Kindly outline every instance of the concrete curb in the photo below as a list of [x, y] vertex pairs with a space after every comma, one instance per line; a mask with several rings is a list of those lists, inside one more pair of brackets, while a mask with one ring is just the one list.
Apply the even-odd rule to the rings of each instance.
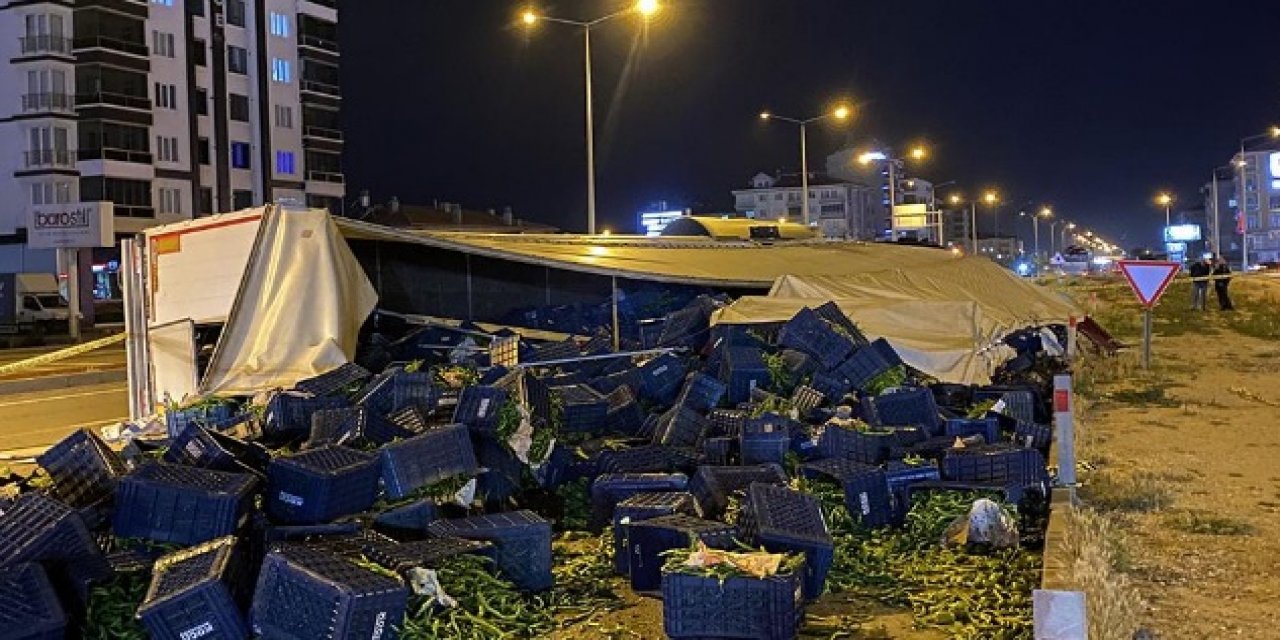
[[49, 376], [0, 382], [0, 395], [37, 392], [55, 390], [76, 387], [127, 381], [127, 371], [123, 369], [112, 369], [112, 370], [53, 376]]
[[1066, 532], [1067, 510], [1073, 508], [1073, 489], [1066, 487], [1056, 487], [1051, 490], [1049, 518], [1046, 528], [1043, 555], [1041, 589], [1070, 591], [1075, 587], [1070, 582], [1071, 572], [1071, 561], [1066, 557], [1064, 537]]

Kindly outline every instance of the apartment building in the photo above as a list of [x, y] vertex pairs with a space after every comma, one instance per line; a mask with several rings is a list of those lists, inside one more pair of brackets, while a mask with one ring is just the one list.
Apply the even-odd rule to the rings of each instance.
[[[0, 60], [8, 61], [0, 78], [0, 105], [0, 272], [59, 270], [53, 251], [27, 247], [26, 223], [35, 208], [71, 203], [112, 202], [115, 237], [125, 237], [147, 227], [272, 202], [323, 207], [341, 213], [345, 192], [341, 158], [342, 145], [337, 0], [0, 0]], [[109, 275], [115, 253], [109, 248], [89, 254], [97, 273]]]

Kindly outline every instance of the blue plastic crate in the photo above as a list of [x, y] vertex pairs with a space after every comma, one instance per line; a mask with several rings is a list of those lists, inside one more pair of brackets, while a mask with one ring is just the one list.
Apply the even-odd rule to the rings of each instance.
[[362, 512], [370, 507], [376, 498], [380, 470], [377, 456], [340, 446], [329, 445], [294, 455], [273, 459], [268, 471], [268, 482], [265, 500], [267, 513], [276, 521], [292, 524], [315, 524], [327, 522], [345, 515]]
[[640, 369], [641, 383], [640, 393], [642, 398], [661, 404], [670, 404], [675, 401], [681, 389], [686, 373], [686, 367], [680, 359], [670, 354], [662, 354], [642, 365]]
[[40, 562], [53, 571], [55, 579], [65, 574], [69, 565], [76, 565], [81, 575], [104, 579], [111, 576], [112, 569], [93, 537], [76, 511], [62, 503], [41, 493], [27, 493], [18, 497], [10, 508], [0, 515], [0, 567], [27, 562]]
[[797, 379], [812, 376], [820, 370], [818, 362], [813, 358], [802, 351], [790, 349], [783, 349], [778, 354], [782, 361], [784, 366], [788, 372]]
[[748, 418], [748, 412], [736, 409], [715, 409], [706, 414], [709, 425], [707, 436], [736, 438], [741, 434], [743, 426]]
[[734, 405], [748, 401], [751, 396], [751, 391], [757, 388], [767, 388], [772, 386], [770, 372], [764, 361], [760, 350], [748, 347], [730, 347], [724, 350], [719, 373], [720, 377], [725, 383], [727, 387], [726, 397], [729, 404]]
[[295, 383], [295, 389], [316, 396], [334, 395], [344, 391], [369, 379], [372, 375], [369, 371], [355, 363], [346, 363], [328, 372]]
[[383, 446], [380, 451], [383, 486], [388, 496], [394, 499], [399, 499], [427, 485], [453, 476], [475, 474], [478, 466], [467, 427], [461, 424], [432, 429], [420, 435]]
[[154, 640], [188, 640], [192, 638], [248, 638], [249, 630], [237, 603], [237, 596], [243, 592], [245, 575], [236, 551], [236, 538], [228, 536], [164, 556], [155, 563], [149, 589], [136, 614]]
[[656, 445], [691, 448], [696, 446], [702, 439], [709, 426], [709, 424], [700, 412], [682, 405], [677, 405], [661, 417], [652, 441]]
[[339, 397], [327, 396], [310, 397], [286, 392], [282, 392], [274, 395], [269, 401], [263, 422], [263, 436], [269, 439], [278, 440], [300, 439], [309, 436], [312, 423], [312, 414], [319, 410], [340, 408], [348, 406], [347, 400]]
[[682, 472], [693, 468], [697, 464], [695, 456], [689, 451], [658, 445], [651, 445], [603, 452], [598, 456], [595, 467], [596, 473], [671, 473]]
[[910, 486], [916, 483], [928, 481], [936, 481], [941, 479], [940, 469], [932, 463], [921, 465], [909, 465], [901, 462], [891, 461], [886, 465], [885, 473], [894, 507], [894, 523], [900, 523], [905, 516], [909, 506], [908, 496]]
[[435, 537], [428, 539], [387, 546], [381, 545], [369, 549], [365, 554], [372, 562], [403, 575], [415, 567], [438, 569], [450, 559], [462, 555], [478, 555], [493, 559], [494, 545], [488, 542], [447, 537]]
[[823, 369], [831, 370], [847, 357], [854, 347], [852, 342], [834, 330], [810, 308], [804, 308], [782, 327], [779, 334], [778, 342], [780, 346], [805, 352], [815, 359]]
[[811, 411], [823, 405], [825, 401], [825, 397], [823, 393], [812, 387], [805, 385], [799, 385], [795, 389], [792, 395], [791, 402], [792, 407], [803, 417], [809, 415]]
[[679, 405], [698, 412], [706, 412], [719, 405], [727, 390], [726, 385], [712, 376], [701, 373], [691, 373], [686, 379], [677, 401]]
[[165, 413], [167, 435], [171, 438], [178, 437], [188, 426], [195, 425], [206, 426], [231, 419], [236, 413], [236, 407], [230, 404], [211, 404], [170, 410]]
[[632, 495], [618, 503], [614, 508], [612, 520], [613, 544], [613, 565], [615, 573], [625, 576], [629, 574], [628, 528], [629, 524], [657, 517], [679, 513], [696, 516], [698, 512], [697, 504], [692, 494], [685, 492], [645, 492]]
[[232, 473], [166, 464], [154, 463], [143, 466], [117, 484], [113, 530], [117, 536], [142, 538], [155, 541], [188, 545], [204, 542], [235, 533], [252, 507], [257, 478], [251, 474]]
[[881, 468], [849, 460], [837, 459], [828, 459], [805, 465], [806, 475], [821, 475], [836, 481], [842, 486], [845, 497], [845, 506], [851, 517], [865, 527], [874, 528], [890, 525], [895, 521], [892, 500], [885, 473]]
[[803, 552], [806, 556], [806, 566], [804, 578], [805, 599], [816, 599], [824, 590], [826, 577], [834, 558], [834, 545], [819, 500], [812, 495], [769, 484], [755, 483], [748, 488], [739, 521], [742, 536], [744, 540], [775, 552]]
[[63, 640], [68, 620], [51, 582], [43, 567], [37, 563], [21, 563], [0, 568], [0, 638], [7, 640]]
[[1014, 442], [1024, 447], [1040, 450], [1042, 453], [1047, 451], [1053, 440], [1053, 426], [1024, 422], [1018, 422], [1013, 435]]
[[552, 489], [572, 480], [575, 457], [573, 450], [557, 441], [553, 446], [545, 459], [530, 466], [530, 470], [540, 487]]
[[452, 537], [492, 542], [496, 546], [494, 557], [498, 571], [512, 581], [518, 588], [528, 591], [541, 591], [553, 587], [551, 541], [551, 524], [531, 511], [524, 510], [514, 512], [493, 514], [452, 520], [438, 520], [429, 525], [429, 531], [433, 536]]
[[586, 385], [573, 385], [553, 389], [553, 393], [559, 397], [563, 413], [562, 432], [597, 432], [603, 428], [609, 411], [609, 400]]
[[[848, 383], [852, 389], [863, 390], [869, 382], [878, 376], [890, 370], [895, 366], [885, 359], [882, 355], [882, 350], [875, 348], [874, 344], [856, 350], [843, 362], [838, 366], [837, 371]], [[875, 341], [879, 343], [883, 339]]]
[[779, 464], [761, 464], [749, 466], [700, 466], [690, 479], [688, 489], [696, 498], [705, 517], [719, 518], [728, 505], [730, 495], [739, 491], [745, 491], [752, 483], [768, 483], [784, 486], [789, 482], [786, 473]]
[[495, 433], [497, 429], [500, 409], [507, 402], [508, 396], [506, 391], [497, 387], [473, 385], [463, 389], [454, 412], [453, 422], [464, 424], [473, 431], [479, 433]]
[[981, 435], [986, 443], [995, 443], [1000, 441], [1000, 429], [998, 420], [991, 418], [973, 419], [954, 418], [946, 420], [944, 434], [949, 437], [959, 437], [963, 438], [975, 435]]
[[696, 302], [684, 308], [667, 314], [657, 343], [658, 347], [684, 347], [694, 351], [700, 350], [710, 337], [709, 312]]
[[1020, 422], [1026, 422], [1035, 423], [1041, 421], [1038, 413], [1045, 413], [1043, 409], [1037, 413], [1038, 398], [1033, 390], [1008, 386], [987, 386], [976, 389], [973, 394], [974, 403], [992, 400], [997, 402], [998, 412]]
[[652, 592], [660, 589], [662, 582], [662, 568], [665, 562], [664, 551], [689, 547], [695, 537], [711, 547], [721, 549], [734, 549], [737, 530], [732, 526], [718, 521], [706, 520], [683, 514], [674, 514], [635, 522], [628, 526], [629, 567], [631, 588], [638, 592]]
[[830, 458], [844, 458], [867, 464], [878, 464], [888, 458], [890, 447], [896, 442], [889, 432], [865, 432], [854, 429], [848, 429], [834, 425], [828, 425], [820, 437], [818, 446], [822, 456]]
[[644, 423], [645, 414], [630, 387], [620, 386], [606, 396], [608, 408], [604, 422], [607, 429], [612, 432], [630, 435], [636, 434]]
[[735, 452], [737, 439], [729, 437], [716, 437], [705, 439], [702, 444], [702, 456], [701, 460], [702, 464], [722, 466], [728, 465]]
[[360, 566], [350, 560], [328, 552], [290, 544], [266, 555], [260, 571], [250, 612], [251, 630], [260, 637], [282, 640], [349, 640], [364, 639], [395, 640], [407, 606], [408, 590], [401, 581]]
[[546, 342], [534, 347], [532, 352], [527, 359], [528, 363], [544, 362], [581, 357], [581, 353], [576, 342], [572, 338], [559, 342]]
[[846, 338], [850, 339], [856, 347], [866, 346], [870, 343], [867, 337], [847, 315], [833, 302], [828, 302], [814, 309], [814, 313], [834, 327], [839, 327], [844, 333]]
[[79, 429], [37, 456], [36, 461], [48, 474], [53, 483], [51, 495], [62, 502], [78, 509], [89, 527], [95, 527], [108, 517], [117, 481], [129, 472], [122, 458], [89, 429]]
[[749, 577], [733, 577], [724, 579], [675, 573], [667, 573], [662, 579], [664, 631], [669, 638], [682, 639], [732, 638], [742, 640], [790, 640], [795, 638], [804, 618], [804, 601], [802, 593], [802, 577], [797, 574], [777, 575], [761, 579]]
[[932, 435], [940, 434], [942, 427], [940, 417], [933, 395], [928, 388], [922, 388], [906, 389], [884, 393], [873, 398], [869, 397], [863, 398], [864, 412], [872, 424], [888, 426], [898, 425], [905, 426], [922, 426]]
[[627, 387], [635, 394], [639, 394], [642, 384], [642, 375], [641, 370], [629, 364], [625, 370], [611, 373], [591, 379], [588, 384], [598, 392], [607, 395], [622, 387]]
[[968, 481], [1013, 482], [1038, 482], [1048, 477], [1044, 457], [1038, 450], [1006, 445], [991, 446], [949, 450], [942, 462], [943, 477], [949, 480]]
[[309, 449], [331, 444], [352, 446], [357, 443], [375, 445], [381, 445], [400, 439], [413, 437], [415, 433], [396, 424], [381, 415], [373, 412], [368, 406], [315, 411], [312, 416], [312, 427], [304, 447]]
[[477, 477], [477, 497], [486, 502], [501, 502], [517, 493], [520, 489], [526, 465], [518, 459], [508, 446], [486, 435], [475, 435], [472, 441], [477, 462], [484, 470]]
[[835, 372], [829, 372], [819, 371], [814, 374], [809, 386], [821, 393], [829, 404], [834, 405], [840, 404], [853, 387], [842, 374]]
[[[168, 463], [235, 473], [261, 473], [253, 466], [257, 460], [250, 459], [249, 450], [250, 446], [246, 443], [236, 452], [231, 451], [233, 439], [226, 436], [217, 436], [215, 432], [193, 425], [172, 441], [162, 456], [162, 460]], [[241, 456], [246, 457], [245, 461], [241, 461]]]
[[741, 464], [750, 465], [768, 463], [781, 464], [790, 448], [792, 440], [790, 435], [786, 431], [769, 433], [743, 433], [739, 441]]
[[592, 515], [590, 521], [592, 531], [598, 531], [611, 522], [615, 505], [629, 497], [639, 493], [669, 491], [685, 491], [688, 486], [688, 477], [680, 473], [607, 473], [597, 477], [591, 484]]
[[419, 500], [381, 512], [375, 515], [373, 525], [376, 530], [384, 534], [400, 540], [413, 540], [425, 537], [428, 525], [437, 519], [438, 511], [433, 499], [427, 498]]

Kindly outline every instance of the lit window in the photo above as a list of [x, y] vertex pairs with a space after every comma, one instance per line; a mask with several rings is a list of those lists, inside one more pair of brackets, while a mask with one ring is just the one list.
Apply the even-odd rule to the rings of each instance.
[[272, 80], [279, 83], [287, 83], [291, 82], [291, 65], [290, 61], [278, 58], [273, 58], [272, 63]]
[[150, 3], [154, 5], [166, 6], [170, 7], [173, 6], [173, 0], [150, 0]]
[[290, 35], [289, 20], [287, 15], [272, 12], [269, 19], [270, 25], [270, 34], [281, 37], [287, 37]]
[[231, 142], [231, 163], [233, 168], [242, 169], [250, 169], [250, 145], [245, 142]]
[[276, 169], [277, 173], [291, 175], [295, 173], [295, 157], [293, 152], [285, 151], [276, 151]]

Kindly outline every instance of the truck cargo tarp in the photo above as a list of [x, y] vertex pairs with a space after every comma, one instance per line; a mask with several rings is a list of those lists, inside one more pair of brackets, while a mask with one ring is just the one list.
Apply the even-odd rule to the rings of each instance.
[[331, 217], [324, 210], [298, 211], [272, 207], [267, 210], [233, 308], [201, 384], [201, 394], [248, 395], [274, 388], [290, 388], [298, 381], [335, 369], [354, 357], [360, 327], [376, 306], [377, 294]]

